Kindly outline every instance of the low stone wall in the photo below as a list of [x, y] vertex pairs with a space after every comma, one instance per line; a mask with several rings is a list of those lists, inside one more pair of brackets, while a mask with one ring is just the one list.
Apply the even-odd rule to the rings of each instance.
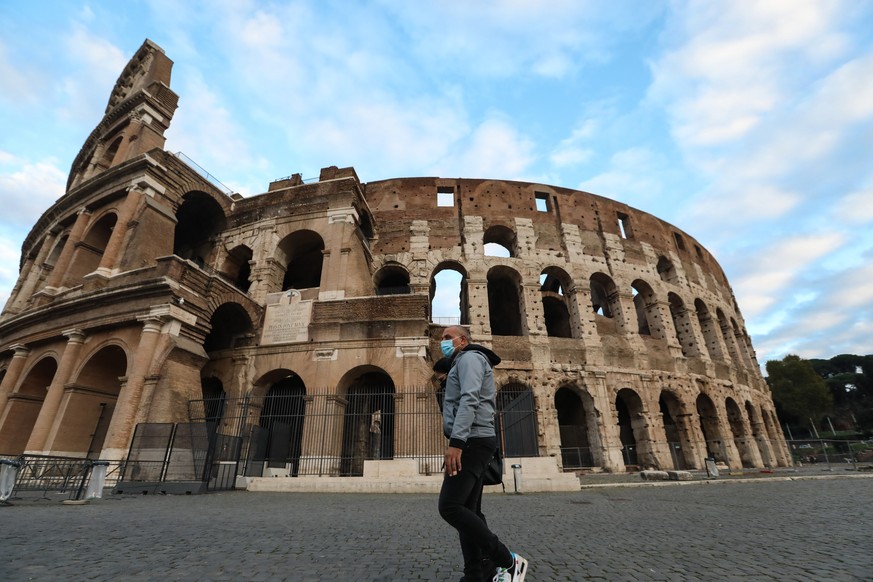
[[[364, 476], [355, 477], [238, 477], [237, 488], [261, 492], [312, 492], [363, 493], [438, 493], [443, 479], [441, 474], [427, 476], [418, 474], [417, 463], [413, 458], [387, 461], [364, 461]], [[580, 491], [580, 483], [575, 474], [559, 472], [555, 458], [550, 457], [533, 457], [529, 458], [504, 458], [504, 484], [506, 493], [516, 493], [516, 474], [513, 465], [519, 465], [518, 493]], [[485, 487], [485, 493], [502, 493], [505, 489], [499, 485]]]

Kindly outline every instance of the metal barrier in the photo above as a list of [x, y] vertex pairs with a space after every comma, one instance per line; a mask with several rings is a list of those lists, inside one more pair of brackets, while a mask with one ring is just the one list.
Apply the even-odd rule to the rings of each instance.
[[873, 440], [802, 439], [786, 441], [788, 445], [794, 464], [800, 466], [820, 466], [825, 470], [834, 470], [834, 468], [858, 470], [870, 468], [873, 463]]
[[24, 454], [16, 458], [15, 462], [19, 464], [11, 497], [19, 499], [23, 493], [37, 494], [39, 499], [52, 500], [49, 494], [65, 495], [69, 499], [82, 499], [91, 479], [94, 464], [101, 465], [99, 483], [92, 483], [92, 489], [95, 497], [102, 494], [103, 482], [110, 468], [110, 462], [84, 458], [62, 457]]

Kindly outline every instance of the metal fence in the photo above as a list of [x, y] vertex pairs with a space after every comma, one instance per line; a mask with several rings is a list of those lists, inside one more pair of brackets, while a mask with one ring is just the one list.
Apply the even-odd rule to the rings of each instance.
[[[73, 499], [80, 499], [91, 481], [95, 464], [106, 465], [106, 470], [98, 482], [107, 487], [117, 480], [121, 465], [121, 461], [97, 461], [85, 458], [22, 454], [18, 456], [2, 456], [6, 459], [15, 463], [16, 467], [15, 481], [12, 490], [12, 498], [19, 498], [23, 495], [39, 499], [54, 500], [58, 495]], [[56, 496], [50, 498], [49, 493]]]
[[[319, 394], [307, 395], [301, 390], [291, 389], [261, 397], [250, 396], [237, 399], [216, 398], [191, 401], [188, 406], [191, 423], [203, 427], [208, 450], [203, 456], [205, 471], [213, 473], [229, 470], [228, 465], [234, 464], [235, 474], [250, 476], [362, 476], [366, 460], [415, 459], [420, 475], [439, 473], [447, 440], [442, 433], [442, 419], [435, 393], [431, 391], [397, 393], [382, 387], [361, 386], [351, 388], [346, 395]], [[538, 456], [536, 421], [533, 400], [528, 393], [505, 394], [499, 402], [501, 440], [506, 456]]]
[[868, 466], [873, 464], [873, 439], [863, 440], [809, 439], [786, 441], [788, 445], [794, 464], [800, 466], [819, 466], [830, 471], [834, 468], [850, 468], [857, 470], [859, 466]]

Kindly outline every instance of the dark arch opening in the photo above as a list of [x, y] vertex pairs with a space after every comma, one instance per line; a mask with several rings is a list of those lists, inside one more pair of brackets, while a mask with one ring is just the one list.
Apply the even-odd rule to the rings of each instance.
[[573, 327], [571, 323], [571, 315], [569, 303], [570, 299], [566, 292], [570, 277], [561, 269], [554, 267], [548, 267], [541, 273], [541, 294], [547, 335], [551, 337], [573, 338]]
[[306, 388], [301, 378], [293, 372], [270, 386], [264, 399], [259, 421], [260, 430], [256, 431], [255, 460], [264, 460], [269, 468], [287, 468], [291, 476], [299, 475], [305, 407]]
[[279, 243], [276, 254], [278, 260], [287, 267], [282, 284], [282, 290], [295, 289], [300, 290], [320, 287], [323, 263], [324, 242], [321, 236], [314, 231], [306, 230], [301, 230], [288, 235]]
[[[52, 357], [48, 356], [43, 358], [33, 366], [21, 382], [17, 390], [9, 395], [6, 405], [6, 418], [0, 430], [0, 451], [5, 454], [18, 454], [23, 453], [37, 419], [46, 395], [47, 390], [53, 379], [58, 367], [57, 361]], [[6, 373], [4, 369], [0, 379]]]
[[521, 383], [511, 382], [500, 388], [497, 394], [497, 422], [498, 434], [504, 455], [510, 457], [530, 457], [538, 455], [538, 440], [536, 411], [533, 393], [529, 387]]
[[518, 273], [509, 267], [499, 266], [489, 270], [487, 278], [489, 309], [489, 319], [492, 335], [503, 336], [524, 336], [523, 321], [523, 305], [520, 291], [521, 279]]
[[204, 341], [203, 347], [206, 352], [210, 352], [232, 348], [240, 338], [252, 332], [253, 327], [249, 315], [243, 307], [236, 303], [225, 303], [217, 308], [210, 319], [210, 324], [212, 328]]
[[623, 459], [626, 466], [636, 466], [639, 464], [638, 457], [637, 444], [632, 416], [642, 412], [642, 404], [638, 395], [631, 389], [625, 388], [618, 391], [615, 402], [619, 427], [620, 440], [622, 447]]
[[173, 253], [183, 259], [190, 259], [200, 266], [205, 266], [212, 252], [216, 236], [226, 227], [226, 218], [222, 208], [214, 199], [204, 192], [193, 191], [183, 195], [183, 201], [176, 213], [177, 222], [175, 230]]
[[483, 253], [485, 256], [506, 257], [517, 257], [517, 238], [515, 232], [506, 226], [500, 225], [496, 225], [487, 229], [483, 236]]
[[380, 370], [370, 369], [363, 369], [360, 374], [352, 378], [346, 389], [347, 401], [343, 431], [343, 441], [340, 474], [347, 476], [363, 476], [364, 461], [390, 459], [394, 458], [394, 436], [395, 386], [389, 375]]
[[221, 270], [232, 282], [234, 286], [241, 290], [243, 293], [247, 293], [251, 284], [251, 261], [253, 257], [253, 253], [252, 249], [245, 245], [240, 245], [235, 247], [229, 252], [227, 257]]
[[376, 290], [377, 295], [391, 295], [408, 294], [411, 292], [410, 285], [410, 279], [408, 271], [403, 267], [399, 265], [386, 265], [377, 272], [375, 276]]
[[563, 387], [558, 389], [555, 395], [555, 408], [557, 413], [561, 443], [562, 462], [563, 470], [594, 466], [593, 457], [591, 453], [585, 409], [580, 397], [572, 388]]

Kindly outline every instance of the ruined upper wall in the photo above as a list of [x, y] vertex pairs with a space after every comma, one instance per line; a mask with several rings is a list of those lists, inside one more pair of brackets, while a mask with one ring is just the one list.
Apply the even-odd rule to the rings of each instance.
[[[693, 264], [716, 277], [720, 285], [728, 286], [727, 279], [714, 257], [689, 234], [650, 214], [617, 201], [582, 191], [526, 182], [490, 180], [426, 178], [399, 178], [365, 184], [365, 195], [374, 215], [378, 240], [373, 253], [391, 254], [406, 252], [410, 249], [411, 221], [423, 220], [428, 222], [431, 248], [450, 248], [462, 245], [463, 218], [471, 216], [482, 217], [484, 231], [494, 226], [503, 226], [514, 230], [517, 218], [531, 220], [536, 238], [536, 250], [567, 253], [567, 225], [577, 226], [587, 255], [601, 256], [605, 254], [605, 233], [621, 240], [625, 262], [645, 264], [646, 258], [642, 246], [647, 243], [657, 252], [679, 256], [690, 279], [698, 279]], [[439, 192], [451, 193], [454, 203], [451, 207], [437, 206]]]

